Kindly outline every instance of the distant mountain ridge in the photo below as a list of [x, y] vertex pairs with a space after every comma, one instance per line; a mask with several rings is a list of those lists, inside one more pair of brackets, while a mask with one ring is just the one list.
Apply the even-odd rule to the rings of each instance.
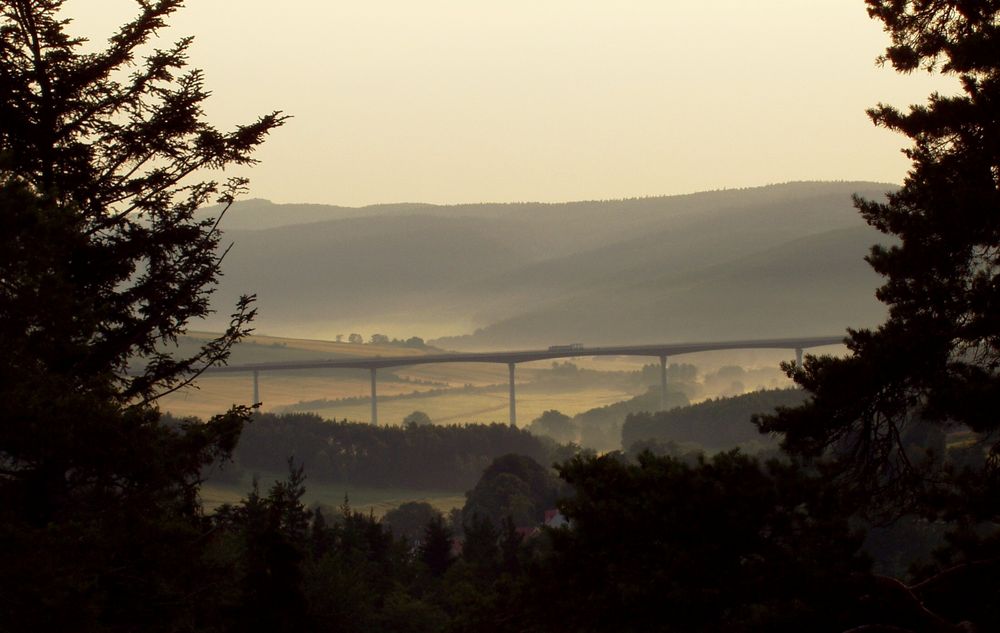
[[224, 219], [225, 243], [236, 242], [223, 265], [225, 276], [214, 304], [222, 315], [242, 291], [259, 294], [259, 331], [325, 337], [354, 330], [366, 335], [387, 328], [386, 334], [440, 337], [439, 345], [460, 348], [502, 348], [573, 341], [595, 344], [827, 333], [878, 322], [885, 312], [872, 295], [880, 280], [862, 259], [869, 246], [883, 237], [865, 224], [851, 204], [851, 194], [876, 199], [897, 186], [883, 183], [806, 182], [655, 198], [549, 204], [531, 203], [453, 205], [399, 204], [353, 208], [324, 205], [282, 205], [256, 199], [235, 204]]

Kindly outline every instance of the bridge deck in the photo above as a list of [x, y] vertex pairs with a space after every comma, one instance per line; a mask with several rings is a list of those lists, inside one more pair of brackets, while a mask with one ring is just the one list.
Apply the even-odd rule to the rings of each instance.
[[208, 368], [205, 373], [254, 372], [330, 368], [374, 369], [425, 364], [444, 363], [498, 363], [509, 364], [552, 359], [591, 356], [647, 356], [651, 357], [672, 356], [707, 351], [745, 349], [803, 349], [844, 343], [844, 336], [828, 336], [824, 337], [809, 337], [644, 345], [591, 347], [495, 352], [478, 352], [431, 354], [421, 356], [369, 357], [304, 361], [255, 363]]

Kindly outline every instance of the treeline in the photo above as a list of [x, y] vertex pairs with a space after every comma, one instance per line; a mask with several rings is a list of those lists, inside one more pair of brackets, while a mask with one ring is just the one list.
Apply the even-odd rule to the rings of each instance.
[[[562, 443], [573, 443], [598, 451], [608, 451], [619, 450], [622, 446], [621, 439], [623, 420], [632, 413], [655, 410], [660, 407], [660, 396], [658, 388], [652, 388], [645, 393], [623, 401], [581, 412], [571, 418], [556, 410], [549, 410], [526, 427], [534, 434], [551, 438]], [[689, 402], [683, 392], [671, 389], [667, 393], [667, 407], [675, 407], [685, 405]]]
[[[649, 389], [646, 393], [627, 400], [588, 410], [573, 417], [573, 423], [579, 429], [580, 444], [599, 451], [616, 450], [621, 448], [621, 437], [623, 420], [630, 414], [643, 411], [657, 410], [661, 407], [659, 387]], [[668, 388], [666, 403], [667, 408], [688, 405], [688, 399], [684, 393]]]
[[[874, 630], [924, 631], [953, 629], [903, 626], [929, 618], [923, 604], [936, 612], [959, 613], [991, 631], [999, 621], [988, 600], [968, 601], [966, 592], [947, 586], [917, 597], [899, 596], [901, 582], [874, 575], [859, 532], [851, 523], [851, 504], [828, 486], [822, 476], [793, 464], [763, 463], [734, 451], [692, 464], [647, 453], [632, 461], [617, 455], [576, 458], [560, 466], [564, 498], [558, 505], [570, 525], [528, 532], [509, 515], [489, 516], [492, 510], [510, 511], [521, 496], [509, 483], [520, 482], [523, 492], [546, 504], [557, 494], [547, 469], [516, 455], [494, 461], [471, 495], [464, 511], [448, 520], [429, 511], [407, 531], [401, 513], [382, 522], [344, 505], [333, 515], [303, 506], [304, 483], [301, 468], [263, 494], [255, 489], [239, 504], [223, 507], [206, 521], [211, 524], [208, 556], [197, 585], [214, 589], [185, 604], [184, 614], [204, 630], [329, 631], [575, 631], [812, 631], [836, 633], [858, 627]], [[952, 546], [939, 561], [912, 576], [935, 583], [960, 548]]]
[[[551, 547], [548, 537], [527, 540], [509, 517], [498, 525], [478, 515], [458, 526], [432, 514], [417, 530], [416, 538], [405, 537], [385, 522], [352, 509], [347, 501], [334, 514], [308, 508], [301, 502], [305, 489], [302, 468], [292, 467], [289, 477], [263, 492], [255, 488], [239, 504], [223, 506], [205, 522], [211, 536], [206, 546], [210, 564], [202, 564], [196, 588], [203, 589], [182, 605], [184, 620], [172, 619], [171, 624], [188, 623], [193, 629], [211, 631], [298, 631], [390, 632], [503, 631], [509, 623], [530, 624], [542, 602], [524, 599], [536, 595], [534, 561]], [[456, 528], [465, 532], [461, 540], [455, 538]], [[502, 471], [512, 464], [496, 466]], [[510, 456], [515, 463], [524, 459]], [[545, 630], [530, 626], [526, 630]]]
[[776, 408], [798, 406], [805, 400], [806, 394], [800, 388], [762, 390], [738, 396], [708, 400], [704, 402], [667, 411], [629, 413], [621, 429], [621, 447], [628, 449], [637, 442], [651, 440], [666, 442], [699, 444], [706, 451], [714, 452], [748, 444], [776, 445], [773, 439], [761, 433], [751, 421], [752, 415], [774, 412]]
[[[406, 339], [392, 338], [380, 333], [376, 333], [371, 335], [368, 343], [375, 345], [388, 345], [424, 349], [427, 347], [425, 340], [417, 336], [412, 336]], [[357, 333], [352, 333], [347, 336], [347, 342], [356, 345], [365, 344], [363, 336]], [[337, 334], [334, 340], [338, 343], [344, 342], [344, 334]]]
[[314, 414], [280, 414], [257, 414], [245, 428], [235, 451], [236, 466], [245, 470], [281, 471], [289, 456], [294, 456], [314, 480], [378, 487], [431, 488], [464, 491], [473, 487], [489, 464], [497, 457], [511, 453], [527, 456], [542, 464], [548, 465], [572, 456], [573, 448], [561, 447], [549, 439], [535, 436], [527, 431], [500, 424], [373, 426], [361, 423], [327, 421]]

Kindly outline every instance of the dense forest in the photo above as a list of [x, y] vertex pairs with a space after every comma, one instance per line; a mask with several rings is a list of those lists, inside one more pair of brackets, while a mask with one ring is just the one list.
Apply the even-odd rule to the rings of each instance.
[[[780, 458], [760, 459], [734, 449], [711, 456], [616, 452], [562, 457], [554, 470], [527, 455], [503, 454], [487, 463], [460, 511], [446, 518], [422, 508], [400, 508], [383, 522], [344, 505], [334, 514], [303, 506], [306, 472], [291, 454], [286, 479], [208, 514], [198, 496], [206, 469], [230, 461], [243, 434], [260, 458], [263, 445], [312, 457], [362, 472], [366, 454], [394, 460], [407, 442], [439, 459], [439, 448], [483, 462], [491, 449], [538, 450], [546, 445], [528, 433], [499, 427], [366, 429], [365, 438], [332, 445], [316, 419], [303, 419], [306, 444], [280, 445], [281, 418], [257, 426], [254, 407], [237, 405], [206, 420], [165, 419], [157, 400], [195, 381], [205, 368], [225, 363], [234, 344], [249, 334], [256, 315], [253, 295], [235, 298], [224, 333], [185, 352], [163, 350], [209, 313], [224, 250], [217, 219], [203, 219], [200, 209], [219, 201], [223, 215], [248, 182], [200, 180], [208, 172], [253, 164], [255, 150], [287, 117], [276, 111], [223, 132], [203, 119], [208, 94], [201, 72], [187, 68], [190, 38], [154, 50], [150, 45], [182, 2], [160, 0], [137, 3], [136, 15], [101, 49], [69, 34], [62, 1], [9, 0], [0, 7], [0, 367], [0, 631], [523, 631], [527, 632], [752, 631], [925, 633], [1000, 630], [1000, 425], [995, 415], [1000, 401], [1000, 148], [1000, 2], [946, 0], [865, 0], [869, 12], [891, 40], [881, 61], [902, 73], [925, 70], [960, 79], [959, 91], [905, 111], [883, 104], [868, 112], [874, 123], [905, 135], [911, 167], [902, 187], [884, 197], [855, 197], [862, 218], [883, 236], [866, 259], [883, 281], [876, 296], [889, 310], [881, 326], [849, 331], [844, 357], [812, 356], [782, 367], [806, 393], [804, 402], [753, 415], [757, 429], [780, 438]], [[406, 513], [427, 517], [423, 530], [404, 529]], [[359, 428], [335, 423], [329, 427], [349, 436]], [[743, 277], [723, 274], [732, 289]], [[358, 453], [338, 462], [341, 449]]]
[[[564, 461], [587, 449], [593, 452], [594, 443], [635, 454], [646, 448], [658, 453], [661, 445], [673, 444], [687, 453], [711, 453], [740, 447], [749, 452], [777, 446], [776, 441], [760, 433], [750, 420], [754, 414], [773, 412], [777, 407], [801, 404], [805, 396], [800, 389], [762, 391], [651, 413], [659, 404], [659, 395], [654, 390], [633, 399], [584, 412], [571, 418], [552, 409], [522, 430], [502, 424], [433, 425], [416, 411], [402, 426], [375, 426], [365, 423], [326, 420], [309, 413], [257, 413], [244, 428], [230, 463], [218, 464], [208, 471], [213, 478], [238, 481], [243, 472], [281, 472], [292, 455], [312, 480], [375, 487], [469, 491], [493, 460], [504, 454], [520, 454], [547, 466]], [[182, 421], [165, 414], [164, 421], [178, 426]], [[678, 400], [684, 396], [671, 392]]]
[[287, 458], [292, 455], [312, 479], [377, 487], [428, 489], [469, 490], [475, 485], [484, 471], [495, 458], [508, 453], [523, 455], [547, 465], [573, 457], [574, 449], [503, 424], [432, 425], [374, 426], [369, 424], [325, 421], [313, 414], [257, 414], [245, 428], [234, 453], [235, 463], [225, 469], [241, 468], [253, 472], [279, 472], [285, 469]]
[[713, 399], [686, 407], [652, 413], [647, 412], [629, 413], [621, 428], [621, 446], [628, 449], [641, 440], [653, 440], [695, 445], [709, 452], [715, 452], [749, 444], [758, 444], [762, 446], [776, 445], [773, 439], [762, 435], [752, 423], [752, 415], [772, 412], [778, 407], [789, 407], [801, 404], [806, 397], [804, 391], [797, 389], [758, 391], [734, 397]]

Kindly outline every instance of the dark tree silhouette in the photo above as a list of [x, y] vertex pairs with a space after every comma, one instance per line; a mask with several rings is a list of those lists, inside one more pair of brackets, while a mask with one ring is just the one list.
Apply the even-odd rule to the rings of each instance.
[[[785, 447], [798, 455], [837, 454], [843, 481], [857, 487], [872, 508], [892, 513], [920, 506], [925, 510], [930, 485], [942, 479], [932, 460], [906, 449], [907, 430], [917, 423], [931, 423], [945, 430], [969, 427], [991, 442], [987, 466], [993, 471], [998, 456], [996, 411], [1000, 402], [1000, 121], [1000, 3], [941, 0], [867, 0], [869, 13], [883, 23], [892, 40], [883, 60], [902, 73], [925, 69], [959, 77], [962, 92], [953, 96], [931, 95], [927, 103], [904, 112], [885, 104], [868, 111], [875, 124], [905, 134], [914, 143], [905, 153], [914, 161], [902, 187], [884, 203], [858, 199], [855, 204], [870, 224], [899, 241], [892, 246], [874, 246], [867, 261], [887, 279], [876, 295], [890, 307], [889, 319], [876, 330], [851, 331], [847, 342], [851, 353], [846, 359], [807, 358], [804, 368], [784, 367], [814, 397], [803, 406], [757, 420], [763, 430], [785, 433]], [[995, 494], [986, 506], [970, 503], [964, 509], [985, 510], [993, 517], [998, 509]]]
[[[910, 604], [922, 616], [905, 625], [907, 630], [994, 630], [1000, 626], [996, 603], [1000, 563], [999, 494], [1000, 368], [1000, 2], [952, 0], [867, 0], [869, 14], [882, 22], [892, 41], [882, 60], [904, 74], [921, 69], [957, 77], [962, 90], [954, 96], [931, 95], [927, 103], [904, 111], [882, 104], [868, 112], [875, 124], [900, 132], [913, 141], [906, 153], [913, 163], [901, 189], [889, 195], [886, 203], [856, 199], [856, 206], [871, 225], [898, 240], [890, 247], [873, 247], [867, 261], [887, 279], [876, 295], [890, 307], [887, 321], [875, 330], [851, 331], [847, 343], [851, 354], [843, 359], [807, 357], [804, 368], [784, 367], [813, 396], [804, 406], [757, 418], [761, 430], [783, 432], [785, 449], [806, 459], [822, 456], [832, 462], [831, 479], [869, 516], [888, 521], [908, 511], [949, 523], [948, 547], [936, 553], [935, 562], [915, 571], [909, 587], [893, 579], [879, 579], [891, 598], [885, 604]], [[978, 443], [942, 460], [943, 432], [966, 429], [975, 432]]]
[[560, 503], [560, 509], [573, 524], [569, 529], [547, 530], [553, 548], [544, 565], [532, 565], [527, 572], [532, 579], [523, 596], [525, 622], [517, 630], [549, 631], [845, 631], [857, 617], [859, 593], [868, 590], [864, 557], [859, 555], [860, 538], [850, 532], [848, 520], [820, 477], [808, 476], [797, 467], [774, 462], [763, 465], [734, 451], [691, 466], [671, 458], [642, 454], [633, 465], [611, 455], [575, 459], [558, 467], [561, 475], [573, 488], [574, 495]]
[[499, 531], [488, 518], [475, 515], [463, 527], [464, 537], [462, 553], [462, 558], [469, 563], [477, 568], [480, 574], [488, 577], [493, 575], [498, 567], [499, 557]]
[[452, 531], [445, 524], [442, 516], [436, 516], [427, 523], [419, 549], [420, 558], [435, 576], [442, 576], [454, 560], [451, 554], [452, 544]]
[[491, 521], [494, 526], [500, 526], [505, 517], [510, 518], [520, 527], [528, 527], [541, 523], [546, 509], [553, 507], [559, 495], [559, 483], [551, 472], [531, 458], [523, 455], [509, 454], [497, 458], [488, 466], [473, 489], [466, 493], [467, 501], [462, 511], [464, 521], [468, 522], [478, 515]]
[[[242, 179], [198, 182], [198, 172], [253, 163], [252, 152], [284, 118], [276, 112], [225, 133], [205, 123], [201, 107], [207, 96], [200, 71], [185, 68], [189, 37], [137, 60], [180, 0], [139, 2], [137, 17], [120, 28], [102, 51], [82, 53], [82, 40], [67, 33], [60, 0], [11, 0], [0, 5], [0, 350], [0, 396], [5, 406], [0, 435], [0, 554], [7, 568], [0, 583], [2, 619], [14, 627], [90, 629], [95, 620], [110, 628], [169, 628], [182, 611], [180, 597], [208, 579], [191, 548], [198, 533], [197, 488], [201, 467], [231, 451], [250, 409], [238, 406], [204, 424], [161, 424], [155, 399], [190, 382], [204, 367], [225, 362], [231, 345], [246, 333], [254, 313], [251, 296], [240, 299], [226, 332], [190, 358], [174, 357], [168, 350], [190, 321], [206, 315], [221, 261], [217, 222], [195, 220], [194, 210], [212, 201], [229, 204], [247, 183]], [[184, 555], [194, 558], [182, 570], [173, 562]]]
[[433, 520], [442, 518], [442, 513], [428, 503], [412, 501], [404, 503], [386, 512], [382, 521], [384, 526], [388, 528], [397, 539], [405, 538], [411, 543], [421, 541], [428, 523]]

